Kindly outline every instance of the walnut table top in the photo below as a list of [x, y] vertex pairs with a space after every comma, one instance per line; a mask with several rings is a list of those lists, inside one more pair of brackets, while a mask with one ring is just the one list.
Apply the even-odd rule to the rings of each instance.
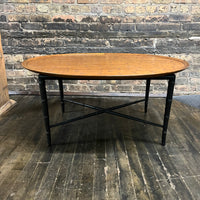
[[115, 79], [148, 78], [160, 76], [175, 73], [183, 70], [188, 67], [188, 63], [183, 60], [169, 57], [153, 55], [145, 54], [116, 53], [76, 53], [72, 54], [62, 54], [52, 55], [40, 56], [26, 60], [22, 64], [26, 69], [45, 75], [67, 78], [83, 79]]

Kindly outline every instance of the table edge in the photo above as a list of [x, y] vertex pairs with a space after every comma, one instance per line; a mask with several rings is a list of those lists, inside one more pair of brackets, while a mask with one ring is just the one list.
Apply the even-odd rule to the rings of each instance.
[[[188, 68], [189, 67], [189, 63], [186, 61], [182, 59], [160, 55], [148, 54], [144, 54], [126, 53], [70, 53], [68, 54], [57, 54], [45, 55], [37, 56], [32, 58], [26, 59], [26, 60], [22, 62], [22, 66], [26, 69], [35, 73], [36, 73], [47, 76], [53, 77], [57, 77], [69, 79], [79, 79], [92, 80], [90, 79], [97, 80], [107, 80], [105, 79], [111, 80], [113, 79], [114, 80], [132, 79], [136, 79], [159, 77], [171, 74], [175, 74], [176, 73], [184, 70]], [[74, 75], [70, 75], [54, 74], [56, 73], [50, 74], [52, 73], [38, 72], [39, 71], [29, 69], [26, 65], [27, 62], [38, 59], [42, 57], [64, 56], [68, 55], [80, 55], [88, 54], [92, 55], [107, 54], [119, 54], [125, 55], [123, 54], [135, 55], [139, 55], [152, 56], [159, 57], [171, 60], [176, 60], [174, 61], [180, 62], [184, 64], [184, 68], [180, 70], [176, 70], [172, 72], [167, 72], [159, 74], [143, 75], [130, 75], [104, 76], [100, 76]]]

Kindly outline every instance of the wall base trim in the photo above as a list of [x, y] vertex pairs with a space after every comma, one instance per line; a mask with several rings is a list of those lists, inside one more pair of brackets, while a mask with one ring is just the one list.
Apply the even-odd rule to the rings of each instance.
[[16, 103], [17, 102], [11, 99], [7, 101], [4, 105], [0, 107], [0, 115], [4, 114], [10, 110], [12, 108], [13, 108]]
[[[140, 93], [117, 93], [112, 92], [108, 93], [98, 92], [97, 93], [91, 92], [64, 92], [64, 95], [67, 96], [84, 96], [101, 97], [144, 97], [144, 94]], [[12, 95], [40, 95], [39, 91], [30, 92], [24, 91], [9, 91], [9, 94]], [[164, 97], [167, 95], [163, 94], [151, 94], [148, 96], [153, 97]], [[50, 91], [49, 93], [47, 90], [48, 95], [53, 96], [58, 96], [59, 94], [59, 92], [54, 92]]]

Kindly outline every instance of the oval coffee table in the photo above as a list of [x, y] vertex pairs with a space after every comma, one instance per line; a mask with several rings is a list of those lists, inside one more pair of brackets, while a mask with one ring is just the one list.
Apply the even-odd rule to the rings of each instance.
[[[34, 72], [39, 73], [39, 79], [40, 91], [43, 107], [43, 111], [48, 144], [51, 145], [51, 139], [50, 128], [93, 116], [99, 114], [106, 113], [156, 126], [162, 128], [162, 145], [165, 145], [166, 141], [166, 136], [174, 88], [175, 80], [175, 73], [186, 69], [189, 65], [186, 61], [174, 58], [162, 56], [143, 54], [115, 53], [76, 53], [74, 54], [64, 54], [41, 56], [28, 59], [22, 63], [23, 67]], [[73, 79], [80, 80], [120, 80], [135, 80], [137, 79], [146, 80], [146, 86], [145, 99], [116, 106], [104, 109], [102, 108], [84, 104], [64, 99], [63, 86], [63, 80], [75, 80]], [[159, 80], [168, 80], [168, 85], [165, 109], [163, 124], [162, 125], [113, 111], [114, 110], [133, 104], [145, 101], [145, 112], [147, 112], [149, 93], [150, 81], [154, 79]], [[47, 97], [45, 83], [46, 79], [54, 79], [59, 81], [59, 86], [62, 112], [64, 112], [64, 103], [65, 101], [88, 107], [97, 110], [95, 112], [51, 125], [49, 122], [49, 117]]]

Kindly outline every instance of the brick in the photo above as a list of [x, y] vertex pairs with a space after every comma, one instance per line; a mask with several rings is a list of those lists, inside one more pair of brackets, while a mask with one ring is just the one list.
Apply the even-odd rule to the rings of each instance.
[[46, 23], [48, 24], [44, 24], [44, 28], [48, 30], [66, 30], [67, 29], [66, 24], [67, 23]]
[[30, 3], [51, 3], [51, 0], [29, 0]]
[[93, 4], [91, 7], [91, 13], [95, 13], [97, 15], [101, 15], [102, 11], [102, 7], [97, 4]]
[[113, 30], [116, 31], [134, 31], [135, 29], [135, 24], [114, 24], [113, 26]]
[[66, 3], [71, 4], [75, 3], [75, 0], [52, 0], [52, 3]]
[[62, 39], [58, 40], [50, 39], [52, 38], [48, 39], [44, 38], [46, 39], [40, 40], [38, 40], [37, 43], [41, 44], [47, 47], [47, 46], [50, 47], [59, 47], [65, 45], [69, 45], [70, 43], [71, 42], [67, 42], [67, 43], [63, 40]]
[[200, 6], [199, 5], [197, 6], [192, 6], [192, 9], [191, 14], [196, 14], [194, 15], [199, 14], [200, 14]]
[[[99, 17], [91, 15], [92, 16], [86, 16], [82, 15], [81, 17], [81, 15], [77, 15], [76, 17], [76, 21], [79, 22], [94, 22], [98, 21]], [[88, 20], [90, 21], [87, 21]]]
[[189, 30], [187, 31], [192, 30], [190, 31], [195, 30], [200, 30], [200, 23], [187, 23], [189, 24], [184, 24], [183, 27], [184, 30]]
[[0, 15], [0, 22], [6, 22], [6, 16], [4, 15]]
[[184, 94], [184, 92], [188, 91], [187, 94], [191, 93], [191, 89], [188, 90], [187, 86], [179, 85], [175, 85], [174, 94], [175, 95], [180, 95]]
[[43, 29], [43, 25], [40, 23], [22, 23], [22, 28], [28, 30], [42, 30]]
[[58, 4], [52, 4], [50, 5], [49, 6], [49, 10], [51, 10], [51, 14], [52, 13], [55, 14], [53, 13], [59, 14], [57, 13], [62, 13], [62, 6]]
[[78, 80], [65, 80], [64, 83], [69, 84], [79, 84]]
[[105, 24], [91, 24], [90, 26], [90, 30], [93, 31], [105, 32], [109, 30], [109, 26]]
[[80, 28], [80, 24], [70, 23], [48, 23], [44, 25], [44, 29], [45, 28], [48, 30], [68, 30], [66, 29], [71, 30], [79, 30]]
[[173, 0], [153, 0], [150, 2], [157, 4], [168, 4], [173, 2]]
[[144, 4], [149, 2], [149, 0], [126, 0], [126, 3], [129, 4]]
[[92, 23], [90, 22], [95, 22], [95, 19], [93, 17], [89, 16], [85, 17], [82, 17], [81, 22]]
[[8, 3], [29, 3], [29, 0], [7, 0]]
[[192, 21], [195, 22], [200, 22], [200, 15], [196, 15], [192, 16]]
[[[82, 85], [81, 87], [81, 91], [88, 92], [93, 92], [91, 91], [90, 91], [89, 87], [85, 85]], [[80, 91], [79, 90], [79, 92], [80, 92]]]
[[178, 21], [176, 22], [183, 21], [189, 21], [187, 22], [191, 21], [192, 18], [191, 15], [185, 15], [179, 14], [181, 15], [177, 14], [178, 15], [174, 14], [169, 16], [169, 21], [173, 22]]
[[157, 12], [158, 7], [156, 6], [146, 6], [146, 10], [147, 12], [152, 14]]
[[186, 77], [177, 77], [176, 79], [176, 83], [179, 85], [183, 85], [188, 84], [188, 78]]
[[136, 6], [135, 11], [136, 14], [142, 14], [146, 12], [146, 10], [144, 6]]
[[90, 28], [88, 24], [80, 24], [80, 31], [88, 31]]
[[153, 40], [139, 39], [133, 39], [135, 40], [131, 39], [112, 39], [114, 40], [109, 40], [109, 42], [111, 46], [120, 47], [136, 47], [149, 46], [153, 46]]
[[8, 44], [9, 42], [7, 41], [11, 41], [7, 39], [3, 39], [2, 42], [2, 46], [8, 46]]
[[15, 76], [18, 77], [25, 77], [26, 75], [26, 69], [25, 71], [22, 67], [21, 70], [16, 70], [15, 72]]
[[62, 5], [56, 4], [53, 4], [49, 5], [49, 10], [51, 10], [51, 13], [55, 14], [54, 13], [57, 15], [59, 13], [66, 13], [70, 12], [70, 7], [68, 5], [62, 4], [64, 5], [60, 4]]
[[9, 15], [7, 16], [8, 22], [27, 22], [30, 18], [29, 19], [30, 15]]
[[[121, 20], [122, 23], [134, 23], [138, 20], [136, 19], [140, 17], [136, 16], [125, 16], [127, 17], [123, 17]], [[143, 17], [142, 17], [143, 19], [145, 18]]]
[[174, 4], [172, 5], [170, 5], [170, 12], [173, 13], [179, 13], [180, 7], [180, 5]]
[[[192, 70], [190, 73], [184, 72], [186, 73], [181, 76], [183, 77], [188, 76], [196, 78], [200, 77], [199, 76], [200, 72], [199, 67], [199, 65], [195, 65], [197, 66], [192, 66], [193, 68], [192, 67], [193, 71]], [[197, 83], [200, 84], [198, 79], [196, 80], [198, 80]], [[194, 71], [195, 70], [196, 68], [196, 71]]]
[[102, 10], [103, 10], [104, 13], [109, 14], [121, 14], [122, 12], [122, 7], [118, 5], [114, 5], [110, 6], [103, 6]]
[[[10, 4], [6, 4], [2, 6], [4, 14], [5, 13], [7, 13], [14, 12], [15, 8], [15, 6]], [[0, 6], [1, 6], [1, 5], [0, 4]]]
[[77, 3], [80, 4], [94, 4], [98, 3], [98, 0], [77, 0]]
[[[133, 88], [132, 90], [137, 93], [141, 93], [141, 91], [145, 91], [146, 89], [146, 87], [141, 85], [135, 85], [134, 83]], [[150, 90], [151, 92], [151, 87]], [[158, 89], [160, 89], [159, 87]]]
[[59, 16], [55, 16], [52, 18], [54, 22], [75, 22], [76, 21], [74, 16], [70, 15], [57, 15]]
[[72, 23], [68, 23], [67, 26], [66, 26], [68, 30], [80, 30], [80, 24]]
[[77, 5], [73, 5], [69, 8], [71, 8], [71, 12], [74, 13], [89, 13], [91, 11], [89, 6], [84, 5], [84, 6]]
[[[8, 42], [8, 46], [17, 46], [19, 43], [19, 41], [15, 39], [9, 39]], [[17, 54], [16, 57], [18, 56]]]
[[91, 92], [92, 91], [105, 92], [109, 92], [111, 90], [109, 85], [91, 85], [89, 87]]
[[186, 14], [190, 13], [191, 7], [187, 5], [180, 5], [180, 13], [185, 13]]
[[118, 40], [114, 39], [116, 40], [110, 40], [109, 42], [111, 47], [132, 47], [136, 44], [133, 45], [133, 41], [128, 39], [126, 40], [127, 39], [122, 39]]
[[37, 84], [33, 84], [35, 85], [26, 85], [26, 91], [35, 91], [35, 92], [39, 91], [39, 85]]
[[100, 0], [100, 3], [103, 4], [119, 4], [123, 3], [123, 0]]
[[31, 5], [26, 4], [28, 5], [24, 4], [20, 4], [16, 6], [15, 7], [15, 11], [19, 13], [35, 13], [36, 11], [36, 6], [34, 5], [29, 4]]
[[160, 13], [165, 13], [169, 12], [169, 6], [163, 5], [161, 6], [159, 6], [157, 10], [159, 14]]
[[45, 4], [46, 5], [41, 4], [37, 6], [36, 7], [37, 11], [41, 13], [47, 13], [49, 10], [49, 6]]
[[124, 12], [130, 14], [135, 12], [135, 7], [133, 6], [127, 6], [129, 7], [125, 7], [124, 11], [126, 11]]
[[6, 76], [9, 78], [15, 77], [15, 71], [11, 70], [6, 70]]
[[121, 8], [114, 6], [103, 6], [102, 11], [107, 14], [115, 13], [118, 12], [118, 14], [121, 10]]
[[189, 4], [194, 3], [198, 3], [198, 1], [196, 0], [174, 0], [174, 3]]
[[111, 87], [112, 91], [117, 91], [115, 90], [122, 92], [128, 92], [132, 91], [132, 86], [128, 85], [118, 85], [114, 86], [112, 85]]
[[136, 30], [141, 31], [156, 31], [157, 27], [155, 24], [137, 24], [136, 26]]
[[76, 85], [68, 85], [67, 90], [72, 92], [79, 91], [80, 91], [81, 87], [81, 85], [74, 84]]
[[170, 23], [172, 24], [166, 23], [162, 24], [158, 24], [157, 27], [159, 30], [171, 30], [176, 31], [174, 30], [178, 31], [176, 30], [181, 30], [181, 25], [176, 23], [174, 24]]
[[[5, 58], [5, 62], [7, 63], [6, 68], [9, 69], [15, 69], [13, 68], [17, 69], [20, 68], [20, 69], [22, 68], [21, 63], [22, 61], [23, 63], [23, 56], [21, 55], [6, 55], [4, 56]], [[8, 67], [9, 66], [11, 67]]]
[[63, 17], [59, 17], [55, 16], [57, 17], [53, 18], [53, 22], [65, 22], [65, 19], [61, 18]]
[[2, 29], [6, 30], [10, 30], [14, 31], [21, 30], [20, 25], [19, 23], [7, 23], [3, 22], [1, 23], [0, 21], [0, 30], [4, 30]]
[[121, 84], [121, 80], [106, 80], [106, 83], [109, 84], [116, 85], [117, 84]]
[[187, 39], [167, 39], [163, 40], [158, 40], [156, 46], [158, 48], [163, 50], [161, 51], [164, 51], [174, 53], [179, 53], [181, 52], [186, 53], [196, 53], [200, 50], [199, 43], [200, 45], [200, 41], [191, 41]]
[[112, 16], [114, 17], [108, 16], [104, 17], [106, 16], [101, 16], [99, 19], [99, 21], [103, 24], [109, 23], [110, 24], [117, 23], [121, 23], [122, 19], [120, 17], [116, 17]]
[[50, 22], [51, 20], [51, 16], [49, 15], [44, 14], [46, 15], [42, 14], [44, 15], [42, 15], [39, 14], [35, 15], [31, 15], [29, 20], [31, 21], [29, 22]]
[[78, 83], [82, 84], [86, 84], [97, 85], [101, 84], [101, 81], [103, 80], [79, 80]]
[[17, 84], [19, 85], [13, 84], [8, 82], [8, 90], [11, 91], [17, 92], [21, 91], [25, 91], [25, 85]]

